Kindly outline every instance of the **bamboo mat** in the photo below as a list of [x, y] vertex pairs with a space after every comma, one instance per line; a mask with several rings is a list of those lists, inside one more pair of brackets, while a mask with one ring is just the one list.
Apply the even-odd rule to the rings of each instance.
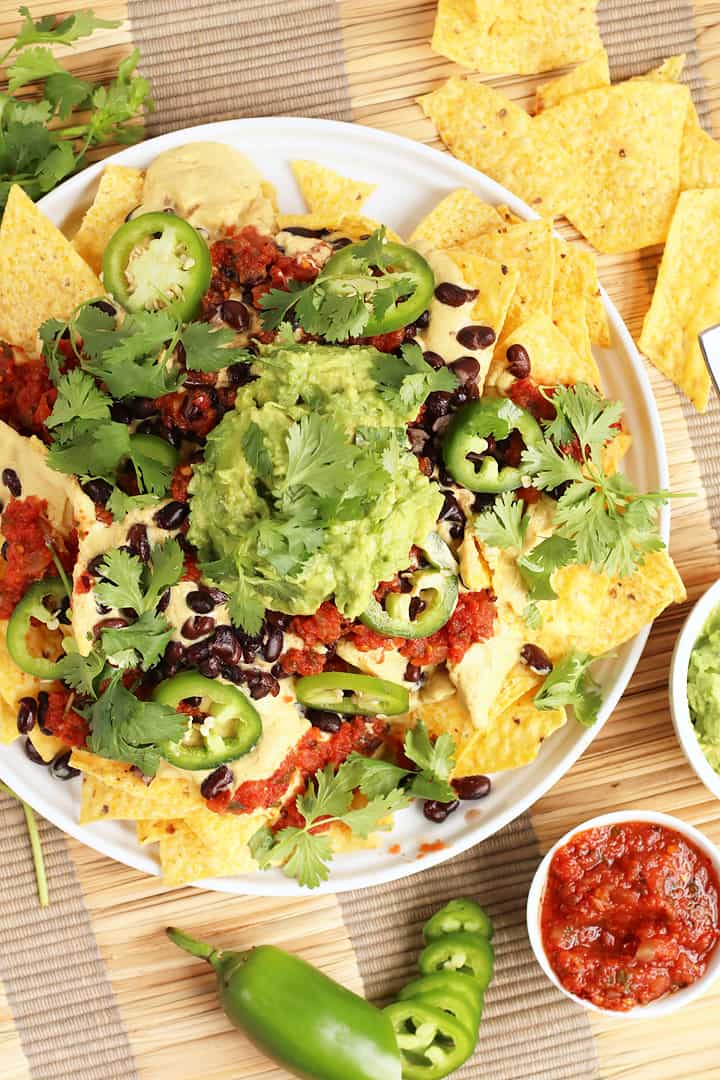
[[[671, 730], [665, 692], [668, 659], [685, 611], [675, 609], [658, 621], [629, 690], [607, 726], [573, 770], [525, 817], [475, 851], [407, 882], [343, 898], [326, 897], [292, 901], [234, 898], [187, 889], [171, 891], [45, 828], [51, 851], [51, 886], [59, 903], [51, 924], [35, 911], [26, 853], [16, 843], [17, 811], [0, 809], [4, 859], [0, 901], [0, 1076], [9, 1080], [50, 1077], [174, 1080], [281, 1080], [286, 1076], [250, 1048], [217, 1011], [210, 975], [166, 945], [160, 928], [171, 921], [227, 943], [271, 941], [298, 951], [350, 986], [381, 998], [401, 984], [419, 944], [418, 929], [427, 912], [451, 894], [468, 889], [486, 901], [498, 923], [499, 974], [488, 1001], [479, 1055], [459, 1076], [544, 1080], [606, 1076], [659, 1080], [718, 1076], [717, 992], [660, 1025], [594, 1022], [591, 1040], [586, 1015], [555, 994], [530, 961], [522, 929], [522, 900], [539, 853], [574, 823], [606, 808], [655, 807], [676, 812], [720, 841], [719, 808], [686, 767]], [[75, 71], [95, 77], [111, 70], [131, 42], [140, 43], [159, 103], [151, 133], [207, 119], [278, 112], [350, 118], [433, 143], [435, 134], [412, 100], [458, 69], [428, 49], [435, 4], [389, 0], [300, 0], [191, 3], [187, 0], [135, 0], [123, 27], [83, 42], [71, 60]], [[720, 114], [720, 2], [700, 0], [694, 5], [672, 0], [600, 0], [600, 21], [616, 78], [647, 68], [668, 53], [690, 51], [690, 82], [705, 122]], [[720, 504], [717, 416], [701, 422], [683, 408], [673, 388], [652, 372], [671, 461], [672, 487], [700, 493], [673, 513], [672, 548], [692, 597], [718, 574], [717, 536], [711, 519]], [[659, 252], [600, 258], [601, 278], [633, 332], [637, 332], [651, 294]], [[516, 100], [527, 101], [541, 79], [491, 79]], [[95, 0], [94, 10], [105, 17], [128, 15], [121, 0]], [[0, 37], [9, 36], [16, 4], [0, 0]], [[68, 10], [59, 3], [34, 4], [34, 15]]]

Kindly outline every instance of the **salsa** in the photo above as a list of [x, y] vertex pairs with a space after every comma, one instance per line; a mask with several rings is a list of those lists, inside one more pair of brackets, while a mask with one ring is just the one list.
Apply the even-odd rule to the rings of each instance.
[[676, 831], [657, 823], [628, 822], [582, 831], [556, 852], [551, 862], [541, 913], [541, 930], [544, 949], [553, 970], [566, 990], [602, 1008], [623, 1011], [648, 1003], [697, 981], [703, 974], [720, 936], [718, 924], [718, 880], [710, 860], [691, 842]]

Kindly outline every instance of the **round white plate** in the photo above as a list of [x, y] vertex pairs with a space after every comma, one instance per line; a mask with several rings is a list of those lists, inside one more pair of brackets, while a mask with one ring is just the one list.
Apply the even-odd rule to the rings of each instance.
[[[351, 177], [379, 185], [362, 210], [407, 236], [416, 222], [445, 195], [463, 185], [490, 203], [505, 203], [518, 214], [529, 219], [538, 216], [503, 187], [463, 163], [418, 142], [362, 126], [329, 121], [283, 117], [219, 122], [170, 133], [122, 151], [108, 161], [145, 168], [160, 151], [193, 140], [225, 141], [247, 154], [276, 187], [283, 212], [304, 211], [288, 162], [298, 158], [315, 160]], [[384, 834], [378, 850], [340, 855], [332, 863], [330, 879], [318, 891], [341, 892], [395, 880], [444, 861], [486, 839], [527, 809], [561, 777], [590, 743], [616, 705], [635, 668], [647, 638], [648, 627], [597, 670], [605, 694], [599, 722], [590, 730], [571, 721], [547, 740], [534, 764], [494, 776], [492, 794], [482, 802], [466, 803], [440, 827], [430, 824], [416, 806], [399, 813], [392, 833]], [[629, 333], [609, 299], [603, 294], [612, 333], [612, 347], [597, 352], [607, 394], [622, 399], [634, 442], [626, 461], [626, 471], [641, 490], [668, 486], [667, 460], [659, 419], [650, 384]], [[138, 845], [132, 823], [104, 822], [81, 827], [78, 823], [80, 781], [62, 782], [51, 779], [44, 769], [27, 761], [19, 742], [0, 748], [0, 776], [41, 814], [69, 834], [114, 859], [153, 875], [159, 872], [153, 851]], [[90, 203], [106, 160], [64, 183], [41, 201], [42, 210], [60, 227]], [[201, 882], [203, 887], [237, 894], [296, 895], [302, 890], [278, 870]], [[661, 533], [667, 541], [670, 512], [664, 507], [660, 519]], [[444, 846], [419, 857], [421, 845], [440, 841]]]

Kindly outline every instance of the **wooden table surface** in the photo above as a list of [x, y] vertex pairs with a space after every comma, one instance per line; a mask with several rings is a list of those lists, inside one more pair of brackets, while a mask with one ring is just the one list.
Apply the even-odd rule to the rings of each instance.
[[[158, 928], [173, 922], [223, 940], [243, 932], [244, 941], [272, 941], [297, 950], [354, 989], [362, 988], [337, 901], [331, 896], [296, 901], [237, 898], [190, 889], [167, 891], [158, 884], [70, 840], [70, 846], [95, 931], [131, 1041], [142, 1080], [250, 1080], [287, 1078], [241, 1042], [216, 1007], [213, 989], [201, 966], [189, 968], [182, 956], [159, 940]], [[671, 726], [666, 685], [669, 660], [675, 637], [694, 598], [718, 576], [720, 553], [703, 494], [673, 510], [671, 547], [690, 594], [688, 604], [671, 610], [657, 622], [633, 680], [614, 715], [579, 762], [531, 812], [543, 848], [580, 820], [602, 811], [632, 807], [676, 812], [720, 843], [720, 805], [693, 776], [679, 748]], [[433, 143], [433, 129], [413, 101], [457, 69], [428, 48], [436, 4], [409, 0], [345, 0], [340, 7], [354, 117], [358, 122]], [[720, 1077], [720, 1037], [717, 1023], [720, 988], [677, 1015], [655, 1023], [592, 1019], [602, 1075], [630, 1080], [679, 1080]], [[652, 249], [623, 256], [599, 256], [600, 277], [633, 334], [637, 335], [651, 294], [660, 251]], [[680, 400], [671, 386], [653, 370], [650, 377], [659, 403], [675, 490], [703, 491]], [[716, 135], [720, 135], [720, 0], [695, 0], [697, 38]], [[131, 45], [131, 31], [126, 21], [118, 31], [101, 31], [70, 54], [68, 63], [79, 75], [107, 76]], [[8, 1080], [28, 1080], [29, 1071], [5, 1000], [0, 989], [0, 1075]], [[516, 99], [528, 101], [541, 78], [494, 78], [492, 82]], [[15, 0], [0, 0], [0, 40], [12, 37], [17, 20]], [[120, 0], [94, 0], [98, 16], [125, 18], [125, 5]], [[33, 15], [70, 10], [67, 3], [33, 3]]]

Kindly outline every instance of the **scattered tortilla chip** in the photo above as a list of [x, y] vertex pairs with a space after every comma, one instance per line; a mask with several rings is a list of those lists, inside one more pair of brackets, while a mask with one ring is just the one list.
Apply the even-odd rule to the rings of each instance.
[[457, 776], [491, 773], [520, 767], [534, 761], [545, 739], [568, 721], [565, 709], [540, 710], [533, 704], [533, 692], [514, 704], [494, 719], [492, 725], [476, 735], [461, 751], [457, 764]]
[[291, 167], [299, 188], [308, 208], [311, 213], [341, 216], [356, 214], [364, 202], [375, 190], [377, 185], [353, 180], [339, 174], [333, 170], [314, 161], [302, 160], [291, 161]]
[[536, 141], [540, 149], [561, 144], [573, 148], [564, 208], [566, 216], [598, 250], [607, 253], [622, 253], [665, 241], [680, 187], [680, 150], [690, 98], [687, 86], [654, 80], [632, 80], [618, 85], [577, 93], [534, 119]]
[[514, 380], [507, 373], [506, 351], [514, 344], [521, 344], [526, 350], [530, 358], [532, 379], [540, 386], [570, 385], [582, 381], [599, 387], [600, 377], [596, 362], [591, 351], [584, 357], [579, 355], [568, 340], [547, 315], [539, 313], [532, 316], [505, 338], [500, 349], [496, 351], [487, 380], [487, 385], [503, 388], [507, 379]]
[[97, 277], [67, 239], [44, 215], [18, 185], [11, 188], [0, 228], [0, 338], [24, 349], [32, 356], [40, 352], [37, 330], [44, 321], [52, 317], [66, 319], [78, 304], [91, 298], [103, 295], [103, 288]]
[[594, 366], [591, 341], [588, 324], [587, 311], [586, 285], [583, 266], [574, 256], [574, 249], [558, 238], [554, 238], [555, 264], [552, 318], [554, 324], [571, 345], [583, 364], [589, 368]]
[[435, 123], [442, 141], [455, 156], [486, 173], [521, 197], [543, 217], [554, 217], [565, 210], [564, 178], [571, 175], [571, 166], [563, 146], [552, 131], [544, 133], [545, 143], [539, 146], [535, 136], [535, 122], [525, 110], [488, 85], [471, 82], [461, 77], [453, 77], [437, 90], [417, 100], [427, 116]]
[[594, 14], [598, 0], [506, 0], [502, 4], [495, 0], [440, 0], [433, 34], [432, 49], [471, 70], [499, 74], [532, 74], [557, 68], [586, 58], [602, 46]]
[[409, 242], [423, 249], [460, 247], [474, 237], [500, 222], [498, 210], [467, 189], [462, 188], [452, 192], [441, 200], [418, 224], [410, 237]]
[[710, 379], [697, 338], [698, 332], [720, 322], [720, 298], [717, 294], [720, 277], [720, 188], [683, 192], [678, 201], [664, 252], [650, 309], [646, 315], [639, 343], [640, 348], [657, 367], [681, 388], [700, 413], [707, 409], [710, 386]]
[[124, 222], [128, 213], [141, 203], [144, 175], [141, 170], [120, 166], [110, 165], [103, 172], [95, 199], [85, 215], [72, 243], [75, 249], [96, 274], [100, 274], [102, 267], [102, 256], [109, 240], [113, 234]]
[[586, 61], [568, 73], [552, 80], [538, 87], [536, 93], [536, 113], [557, 105], [560, 101], [573, 94], [600, 87], [611, 85], [607, 52], [602, 48]]
[[634, 78], [661, 81], [678, 82], [681, 76], [686, 60], [686, 54], [682, 54], [665, 59], [661, 64], [642, 75]]
[[178, 824], [182, 823], [182, 819], [142, 819], [136, 821], [136, 833], [138, 841], [141, 845], [145, 845], [158, 842], [163, 836], [174, 831]]
[[702, 188], [720, 187], [720, 144], [707, 132], [702, 128], [695, 106], [690, 107], [686, 121], [681, 150], [680, 184], [683, 190]]

